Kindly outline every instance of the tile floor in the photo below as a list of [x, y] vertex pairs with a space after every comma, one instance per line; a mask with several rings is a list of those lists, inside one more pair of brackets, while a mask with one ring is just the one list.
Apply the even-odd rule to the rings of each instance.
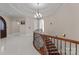
[[0, 40], [0, 55], [39, 55], [39, 54], [35, 49], [33, 46], [33, 36], [32, 35], [24, 34], [16, 33], [18, 34], [13, 34], [8, 36], [7, 38], [1, 39]]

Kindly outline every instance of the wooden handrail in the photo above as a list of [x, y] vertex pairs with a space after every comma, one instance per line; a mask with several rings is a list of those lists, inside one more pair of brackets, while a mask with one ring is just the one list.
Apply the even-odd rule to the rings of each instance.
[[[63, 54], [62, 52], [63, 52], [62, 49], [63, 48], [62, 46], [64, 45], [64, 53], [66, 55], [67, 53], [66, 53], [66, 45], [68, 44], [66, 42], [69, 42], [69, 54], [71, 55], [72, 54], [72, 43], [74, 43], [75, 44], [75, 55], [77, 55], [79, 53], [77, 52], [77, 46], [79, 44], [79, 41], [76, 40], [68, 39], [63, 37], [58, 37], [58, 36], [52, 36], [53, 35], [45, 34], [45, 33], [34, 32], [34, 40], [33, 40], [33, 44], [35, 48], [39, 53], [43, 55], [49, 55], [49, 51], [48, 51], [46, 40], [48, 40], [48, 39], [52, 39], [52, 41], [58, 50], [61, 56]], [[44, 47], [41, 48], [41, 47], [39, 47], [40, 49], [37, 48], [34, 44], [36, 44], [34, 43], [35, 42], [35, 38], [36, 40], [38, 39], [39, 40], [39, 37], [41, 37], [44, 43]], [[58, 46], [60, 47], [58, 48]], [[58, 42], [60, 42], [58, 43]], [[63, 43], [63, 42], [65, 42]], [[62, 44], [64, 44], [62, 45]], [[37, 42], [38, 43], [38, 42]], [[58, 44], [59, 44], [59, 45]]]
[[56, 39], [65, 41], [73, 43], [79, 44], [79, 41], [70, 39], [58, 37], [57, 36], [53, 36], [42, 33], [35, 33], [38, 34], [42, 36], [50, 37]]

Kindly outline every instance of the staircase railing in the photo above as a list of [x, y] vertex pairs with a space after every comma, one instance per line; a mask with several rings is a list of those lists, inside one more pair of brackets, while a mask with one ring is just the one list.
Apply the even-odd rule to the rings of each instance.
[[43, 39], [45, 38], [41, 36], [43, 35], [41, 35], [37, 33], [33, 33], [33, 37], [34, 41], [33, 39], [33, 45], [38, 52], [43, 55], [47, 55], [48, 53], [46, 47], [46, 46]]
[[34, 46], [39, 53], [43, 55], [48, 55], [48, 51], [46, 47], [45, 40], [46, 39], [51, 39], [54, 44], [58, 50], [58, 51], [60, 54], [61, 55], [78, 55], [79, 53], [79, 49], [78, 51], [79, 47], [79, 41], [68, 39], [60, 37], [48, 35], [47, 34], [39, 33], [34, 32], [33, 37], [34, 38], [33, 43]]

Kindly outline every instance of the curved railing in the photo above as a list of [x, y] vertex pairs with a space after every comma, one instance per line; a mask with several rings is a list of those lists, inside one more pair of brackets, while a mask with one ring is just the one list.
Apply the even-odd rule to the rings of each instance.
[[33, 33], [33, 45], [38, 52], [43, 55], [47, 55], [46, 47], [44, 43], [42, 35], [36, 34], [38, 33]]
[[33, 44], [36, 49], [40, 54], [44, 55], [48, 55], [48, 51], [46, 47], [45, 41], [43, 40], [47, 39], [51, 39], [54, 44], [58, 50], [58, 52], [62, 55], [78, 55], [79, 53], [79, 49], [78, 51], [79, 45], [79, 41], [68, 39], [55, 36], [47, 35], [42, 33], [38, 33], [34, 32], [33, 37], [34, 37]]

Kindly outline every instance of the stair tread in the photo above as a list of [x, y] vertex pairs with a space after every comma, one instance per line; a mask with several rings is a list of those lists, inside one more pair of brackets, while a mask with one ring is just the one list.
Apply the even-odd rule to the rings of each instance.
[[58, 53], [49, 53], [49, 55], [61, 55]]
[[49, 50], [58, 49], [56, 48], [49, 48], [51, 49], [47, 49]]
[[47, 40], [53, 40], [51, 39], [44, 39]]
[[52, 51], [54, 52], [49, 52], [49, 55], [60, 55], [58, 51]]
[[46, 43], [46, 45], [55, 45], [52, 43]]
[[52, 48], [57, 48], [54, 46], [48, 46], [46, 47], [51, 49]]
[[48, 44], [46, 44], [46, 46], [55, 45], [52, 43]]
[[48, 43], [54, 43], [52, 42], [45, 42]]
[[57, 51], [50, 51], [52, 52], [48, 52], [51, 53], [60, 53]]
[[45, 40], [45, 42], [53, 42], [50, 40]]
[[47, 47], [47, 49], [55, 48], [57, 47]]
[[51, 45], [47, 46], [47, 48], [56, 48], [56, 46], [54, 45]]
[[59, 50], [56, 49], [48, 49], [48, 52], [57, 51]]

